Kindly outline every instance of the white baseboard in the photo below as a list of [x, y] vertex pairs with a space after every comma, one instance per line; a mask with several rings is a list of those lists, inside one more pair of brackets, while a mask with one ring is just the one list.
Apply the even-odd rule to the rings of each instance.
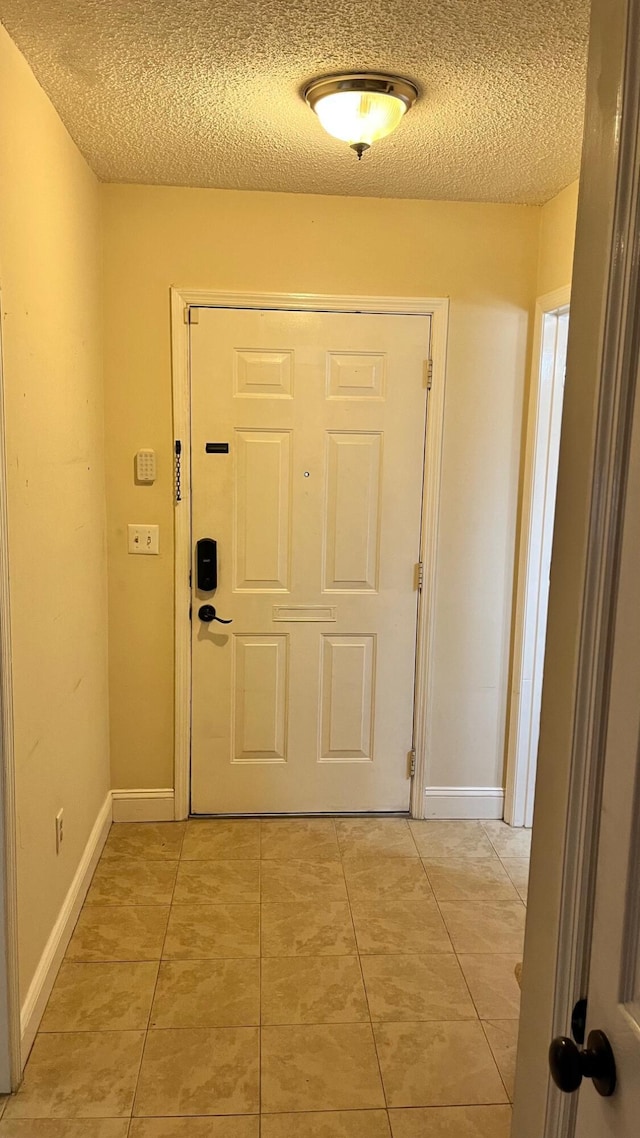
[[21, 1035], [21, 1063], [24, 1068], [60, 966], [90, 884], [94, 871], [110, 829], [112, 818], [112, 800], [109, 792], [95, 822], [73, 879], [48, 940], [21, 1009], [20, 1021]]
[[425, 792], [425, 818], [444, 819], [502, 819], [504, 808], [504, 789], [499, 787], [426, 787]]
[[143, 789], [118, 789], [112, 791], [113, 809], [113, 822], [140, 822], [173, 821], [175, 817], [174, 808], [174, 790], [171, 788]]

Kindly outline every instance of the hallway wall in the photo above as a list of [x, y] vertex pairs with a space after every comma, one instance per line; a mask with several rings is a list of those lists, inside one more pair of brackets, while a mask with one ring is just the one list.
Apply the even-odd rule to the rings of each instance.
[[[0, 26], [0, 271], [7, 443], [17, 813], [18, 907], [21, 1000], [23, 1004], [109, 788], [105, 516], [104, 485], [99, 186], [20, 53]], [[56, 857], [55, 816], [64, 807], [64, 843]]]
[[[531, 304], [535, 295], [540, 211], [537, 207], [327, 197], [153, 187], [106, 185], [101, 188], [104, 212], [107, 471], [109, 549], [111, 730], [113, 787], [160, 788], [173, 786], [173, 507], [169, 287], [451, 297], [435, 641], [436, 658], [430, 786], [500, 787], [502, 780], [520, 441]], [[126, 551], [126, 523], [160, 523], [160, 554], [158, 558], [131, 558]], [[156, 448], [159, 478], [153, 487], [133, 484], [133, 456], [139, 447]]]
[[579, 182], [575, 180], [540, 209], [540, 229], [536, 295], [539, 297], [571, 283], [576, 226]]

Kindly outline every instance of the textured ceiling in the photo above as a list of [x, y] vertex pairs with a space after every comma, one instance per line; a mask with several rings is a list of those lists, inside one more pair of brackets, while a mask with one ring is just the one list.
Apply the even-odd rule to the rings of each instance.
[[[578, 176], [590, 0], [341, 0], [117, 0], [0, 0], [0, 17], [26, 57], [91, 166], [102, 180], [335, 194], [541, 203]], [[346, 145], [328, 137], [299, 95], [309, 78], [340, 70], [391, 70], [417, 80], [423, 96], [394, 134], [376, 144], [360, 164]]]

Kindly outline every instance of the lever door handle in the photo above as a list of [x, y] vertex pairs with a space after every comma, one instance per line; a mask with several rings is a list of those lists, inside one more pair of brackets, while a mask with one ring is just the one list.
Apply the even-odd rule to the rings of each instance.
[[215, 621], [227, 625], [232, 623], [232, 620], [226, 620], [217, 616], [215, 607], [210, 604], [203, 604], [198, 611], [198, 618], [204, 623], [210, 623]]

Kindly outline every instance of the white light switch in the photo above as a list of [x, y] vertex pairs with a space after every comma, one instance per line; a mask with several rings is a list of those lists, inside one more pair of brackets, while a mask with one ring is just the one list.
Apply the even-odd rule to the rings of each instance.
[[151, 483], [155, 481], [157, 476], [156, 471], [156, 452], [152, 449], [140, 449], [136, 455], [136, 473], [137, 481], [143, 483]]
[[128, 524], [128, 552], [132, 554], [155, 555], [159, 554], [159, 525], [146, 525]]

